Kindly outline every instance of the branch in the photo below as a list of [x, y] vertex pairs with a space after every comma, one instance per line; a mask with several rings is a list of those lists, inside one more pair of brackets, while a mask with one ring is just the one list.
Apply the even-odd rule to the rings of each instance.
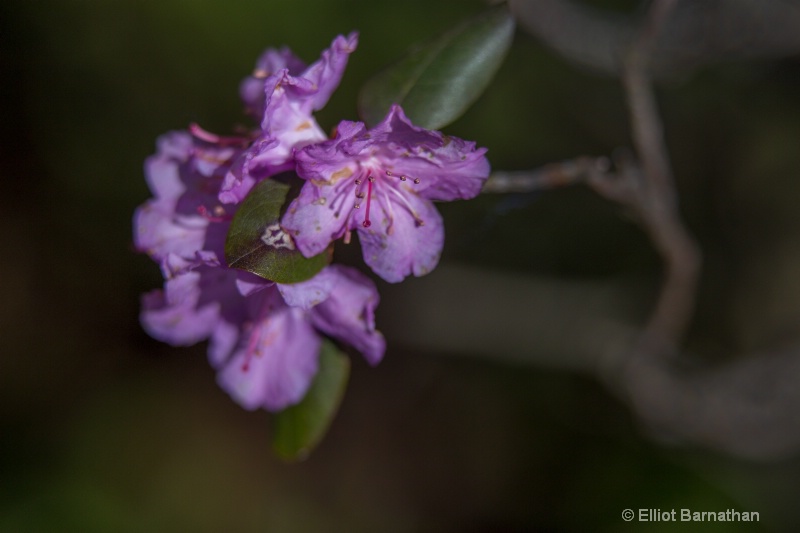
[[665, 343], [661, 348], [674, 349], [681, 340], [693, 311], [695, 293], [700, 264], [700, 253], [698, 247], [682, 223], [678, 209], [673, 177], [663, 137], [663, 128], [659, 116], [649, 72], [651, 54], [660, 33], [676, 4], [676, 0], [654, 0], [636, 43], [631, 49], [625, 62], [622, 80], [628, 102], [634, 144], [641, 164], [639, 195], [633, 204], [642, 225], [665, 262], [665, 278], [657, 305], [645, 329], [645, 342]]
[[[723, 366], [686, 372], [677, 368], [673, 361], [661, 358], [627, 357], [640, 332], [634, 323], [639, 307], [637, 285], [626, 282], [561, 280], [444, 263], [429, 275], [381, 288], [382, 296], [393, 304], [382, 310], [382, 329], [392, 347], [417, 353], [477, 357], [516, 366], [526, 365], [588, 374], [618, 383], [621, 363], [627, 361], [624, 372], [625, 390], [639, 419], [657, 435], [678, 442], [709, 447], [738, 457], [756, 460], [777, 460], [797, 453], [800, 448], [800, 388], [795, 384], [800, 373], [800, 343], [767, 353], [742, 355]], [[459, 294], [469, 294], [469, 299], [481, 305], [465, 305]]]
[[[637, 333], [613, 308], [625, 302], [621, 296], [590, 287], [577, 287], [593, 300], [592, 293], [600, 297], [596, 306], [575, 297], [572, 288], [556, 283], [535, 287], [532, 280], [506, 287], [506, 303], [517, 297], [533, 311], [529, 320], [514, 321], [495, 312], [483, 318], [493, 328], [502, 328], [503, 334], [484, 345], [476, 338], [463, 343], [468, 328], [456, 327], [451, 334], [462, 341], [461, 351], [484, 351], [489, 355], [511, 352], [513, 348], [497, 344], [499, 338], [516, 338], [513, 349], [541, 364], [556, 363], [574, 369], [593, 369], [622, 388], [640, 419], [657, 432], [749, 459], [772, 460], [792, 455], [800, 448], [800, 390], [792, 384], [800, 366], [800, 346], [796, 345], [767, 353], [747, 356], [722, 366], [683, 373], [669, 355], [677, 354], [692, 314], [701, 260], [699, 248], [681, 220], [674, 181], [652, 84], [654, 54], [679, 0], [653, 0], [641, 29], [621, 63], [621, 77], [627, 98], [635, 156], [618, 152], [611, 166], [606, 158], [581, 157], [526, 172], [495, 172], [486, 184], [484, 192], [526, 192], [582, 183], [632, 211], [664, 261], [664, 277], [659, 297], [643, 330]], [[491, 277], [483, 275], [462, 283], [465, 287], [482, 286]], [[437, 316], [454, 316], [460, 311], [437, 308]], [[558, 0], [531, 0], [528, 5], [559, 4]], [[438, 286], [428, 289], [434, 294], [431, 299], [444, 305], [449, 299], [435, 296]], [[433, 330], [442, 324], [431, 316], [428, 328]], [[450, 345], [438, 330], [440, 348]], [[473, 326], [483, 335], [479, 318]], [[509, 316], [525, 313], [517, 308]], [[741, 7], [745, 1], [730, 0]], [[543, 354], [557, 357], [540, 359]]]
[[628, 102], [633, 142], [638, 160], [623, 152], [617, 152], [613, 170], [607, 158], [586, 156], [546, 166], [527, 172], [495, 172], [486, 183], [483, 192], [526, 192], [582, 183], [588, 185], [599, 194], [630, 209], [662, 258], [665, 266], [663, 286], [654, 310], [643, 332], [641, 349], [660, 353], [672, 351], [680, 344], [692, 314], [701, 259], [699, 248], [681, 221], [675, 187], [649, 72], [651, 55], [663, 27], [668, 20], [678, 0], [655, 0], [640, 32], [625, 61], [622, 79]]
[[604, 157], [591, 157], [585, 156], [570, 160], [546, 165], [540, 168], [529, 171], [497, 171], [492, 174], [483, 187], [482, 193], [521, 193], [552, 189], [564, 186], [588, 182], [591, 175], [604, 174], [609, 171], [609, 160]]

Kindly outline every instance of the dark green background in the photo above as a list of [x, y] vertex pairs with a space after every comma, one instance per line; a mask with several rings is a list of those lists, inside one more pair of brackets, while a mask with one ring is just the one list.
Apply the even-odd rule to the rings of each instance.
[[[130, 221], [134, 208], [149, 196], [141, 170], [158, 134], [195, 122], [222, 134], [243, 119], [237, 94], [238, 85], [264, 47], [286, 44], [309, 62], [338, 34], [358, 29], [362, 37], [339, 90], [318, 117], [325, 130], [355, 115], [357, 87], [414, 43], [431, 37], [483, 7], [478, 1], [418, 0], [391, 3], [337, 0], [248, 1], [12, 0], [0, 5], [1, 73], [0, 316], [0, 531], [650, 531], [651, 525], [621, 521], [623, 508], [760, 511], [760, 525], [659, 524], [659, 531], [738, 531], [789, 530], [800, 525], [796, 501], [798, 461], [747, 462], [695, 447], [651, 440], [624, 404], [590, 376], [541, 368], [532, 352], [529, 364], [409, 346], [402, 341], [402, 317], [392, 313], [392, 295], [403, 287], [386, 288], [377, 321], [392, 321], [387, 359], [374, 370], [356, 358], [350, 388], [328, 438], [305, 463], [285, 466], [270, 453], [268, 416], [239, 409], [216, 385], [202, 346], [174, 349], [146, 337], [137, 322], [139, 294], [161, 284], [156, 266], [132, 250]], [[797, 336], [800, 320], [800, 209], [800, 105], [800, 64], [790, 61], [719, 65], [666, 84], [659, 93], [687, 221], [707, 252], [698, 316], [689, 341], [701, 358], [717, 362]], [[644, 237], [617, 209], [578, 188], [508, 201], [492, 197], [441, 207], [449, 225], [444, 261], [485, 267], [492, 272], [582, 280], [632, 279], [643, 289], [635, 298], [646, 309], [659, 266]], [[523, 169], [583, 154], [604, 154], [629, 143], [624, 101], [615, 81], [572, 68], [528, 36], [520, 33], [497, 81], [471, 111], [446, 131], [488, 147], [494, 168]], [[357, 262], [358, 251], [344, 250], [341, 258]]]

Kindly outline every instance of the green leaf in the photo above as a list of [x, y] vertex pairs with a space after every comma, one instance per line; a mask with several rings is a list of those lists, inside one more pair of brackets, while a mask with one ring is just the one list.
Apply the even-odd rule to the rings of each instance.
[[323, 343], [320, 351], [319, 370], [306, 396], [301, 402], [278, 413], [275, 418], [275, 432], [273, 440], [273, 448], [280, 457], [288, 461], [304, 459], [322, 439], [338, 409], [344, 393], [350, 372], [350, 360], [332, 342], [326, 339]]
[[294, 283], [310, 279], [330, 262], [330, 253], [326, 251], [311, 258], [306, 258], [295, 248], [291, 239], [279, 226], [281, 211], [290, 190], [290, 185], [269, 179], [256, 185], [243, 202], [233, 218], [225, 243], [225, 256], [229, 266], [248, 271], [267, 279], [280, 283]]
[[480, 95], [486, 88], [501, 64], [511, 43], [515, 25], [513, 18], [505, 6], [501, 5], [490, 9], [469, 20], [421, 48], [415, 50], [399, 62], [374, 77], [363, 86], [359, 96], [359, 112], [368, 125], [373, 126], [382, 120], [393, 103], [400, 104], [409, 118], [417, 125], [430, 129], [439, 129], [457, 119]]

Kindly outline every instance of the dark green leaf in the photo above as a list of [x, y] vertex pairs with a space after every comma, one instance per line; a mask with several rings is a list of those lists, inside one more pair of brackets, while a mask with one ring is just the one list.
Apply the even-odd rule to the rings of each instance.
[[498, 6], [485, 11], [425, 46], [412, 52], [402, 60], [373, 78], [363, 86], [359, 96], [359, 109], [362, 117], [368, 125], [373, 126], [382, 120], [393, 103], [400, 104], [409, 118], [417, 125], [431, 129], [439, 129], [457, 119], [478, 97], [488, 85], [499, 67], [511, 43], [515, 26], [513, 18], [505, 6]]
[[294, 246], [288, 235], [280, 229], [279, 222], [282, 207], [285, 202], [291, 186], [270, 179], [257, 184], [246, 198], [234, 216], [225, 244], [225, 254], [227, 262], [230, 267], [242, 269], [278, 283], [293, 283], [309, 279], [321, 270], [330, 261], [330, 253], [324, 252], [311, 258], [305, 258]]
[[288, 408], [276, 415], [273, 446], [277, 454], [285, 460], [297, 460], [305, 458], [322, 439], [339, 407], [347, 384], [350, 368], [350, 361], [331, 341], [325, 340], [322, 345], [319, 364], [319, 370], [305, 398], [298, 404]]

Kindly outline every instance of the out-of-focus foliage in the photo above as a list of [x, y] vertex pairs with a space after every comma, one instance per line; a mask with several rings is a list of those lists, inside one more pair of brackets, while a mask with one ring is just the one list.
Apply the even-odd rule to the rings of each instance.
[[[346, 116], [355, 120], [357, 88], [408, 50], [485, 8], [480, 1], [414, 0], [398, 3], [334, 0], [212, 2], [208, 0], [151, 2], [13, 1], [0, 5], [2, 169], [0, 291], [5, 302], [0, 310], [0, 415], [3, 449], [0, 460], [0, 531], [128, 531], [157, 530], [322, 531], [337, 523], [349, 531], [578, 530], [650, 530], [647, 524], [621, 522], [624, 507], [761, 511], [760, 525], [731, 524], [717, 531], [791, 530], [800, 524], [795, 498], [800, 469], [796, 459], [751, 464], [704, 450], [657, 441], [639, 427], [626, 407], [593, 380], [562, 370], [515, 364], [508, 355], [562, 362], [552, 344], [526, 344], [509, 333], [550, 318], [548, 310], [504, 295], [473, 300], [471, 287], [442, 295], [416, 290], [431, 277], [410, 281], [401, 289], [415, 295], [414, 316], [435, 309], [439, 298], [460, 301], [464, 316], [476, 316], [498, 361], [469, 359], [479, 347], [467, 346], [455, 353], [435, 344], [415, 345], [407, 307], [392, 306], [400, 288], [383, 286], [378, 322], [389, 338], [387, 357], [375, 370], [354, 358], [351, 384], [329, 435], [309, 461], [288, 467], [266, 452], [272, 435], [262, 414], [242, 411], [215, 384], [202, 347], [173, 350], [147, 338], [137, 323], [139, 295], [160, 282], [154, 265], [131, 251], [130, 215], [148, 195], [140, 169], [158, 134], [195, 122], [223, 134], [241, 114], [235, 88], [265, 46], [286, 44], [308, 61], [336, 35], [358, 28], [361, 40], [339, 90], [318, 118], [327, 129]], [[723, 64], [662, 86], [659, 95], [684, 213], [706, 252], [698, 316], [688, 344], [699, 360], [726, 360], [800, 335], [800, 258], [797, 253], [800, 158], [795, 148], [800, 134], [800, 69], [796, 57], [780, 61]], [[647, 310], [659, 266], [645, 237], [615, 208], [580, 188], [533, 196], [487, 197], [440, 208], [449, 226], [443, 266], [458, 260], [486, 269], [485, 285], [501, 286], [519, 276], [582, 282], [606, 292], [606, 282], [625, 287], [629, 297], [613, 311], [634, 322]], [[604, 154], [629, 143], [624, 101], [616, 82], [574, 69], [532, 38], [519, 33], [495, 83], [448, 131], [487, 147], [495, 168], [523, 169], [581, 154]], [[338, 246], [340, 259], [358, 264], [359, 250]], [[465, 326], [456, 316], [438, 338]], [[566, 339], [581, 340], [577, 329], [560, 333]]]
[[330, 425], [345, 392], [350, 370], [349, 360], [329, 341], [324, 341], [320, 353], [319, 370], [305, 398], [298, 404], [288, 408], [276, 415], [273, 447], [282, 458], [289, 460], [305, 459], [312, 449], [318, 445]]
[[427, 44], [414, 49], [395, 64], [370, 79], [362, 88], [359, 95], [359, 110], [366, 123], [373, 126], [380, 122], [393, 104], [401, 105], [405, 113], [416, 125], [429, 129], [441, 129], [462, 115], [487, 87], [500, 67], [506, 55], [514, 34], [514, 20], [506, 6], [502, 5], [480, 13]]

